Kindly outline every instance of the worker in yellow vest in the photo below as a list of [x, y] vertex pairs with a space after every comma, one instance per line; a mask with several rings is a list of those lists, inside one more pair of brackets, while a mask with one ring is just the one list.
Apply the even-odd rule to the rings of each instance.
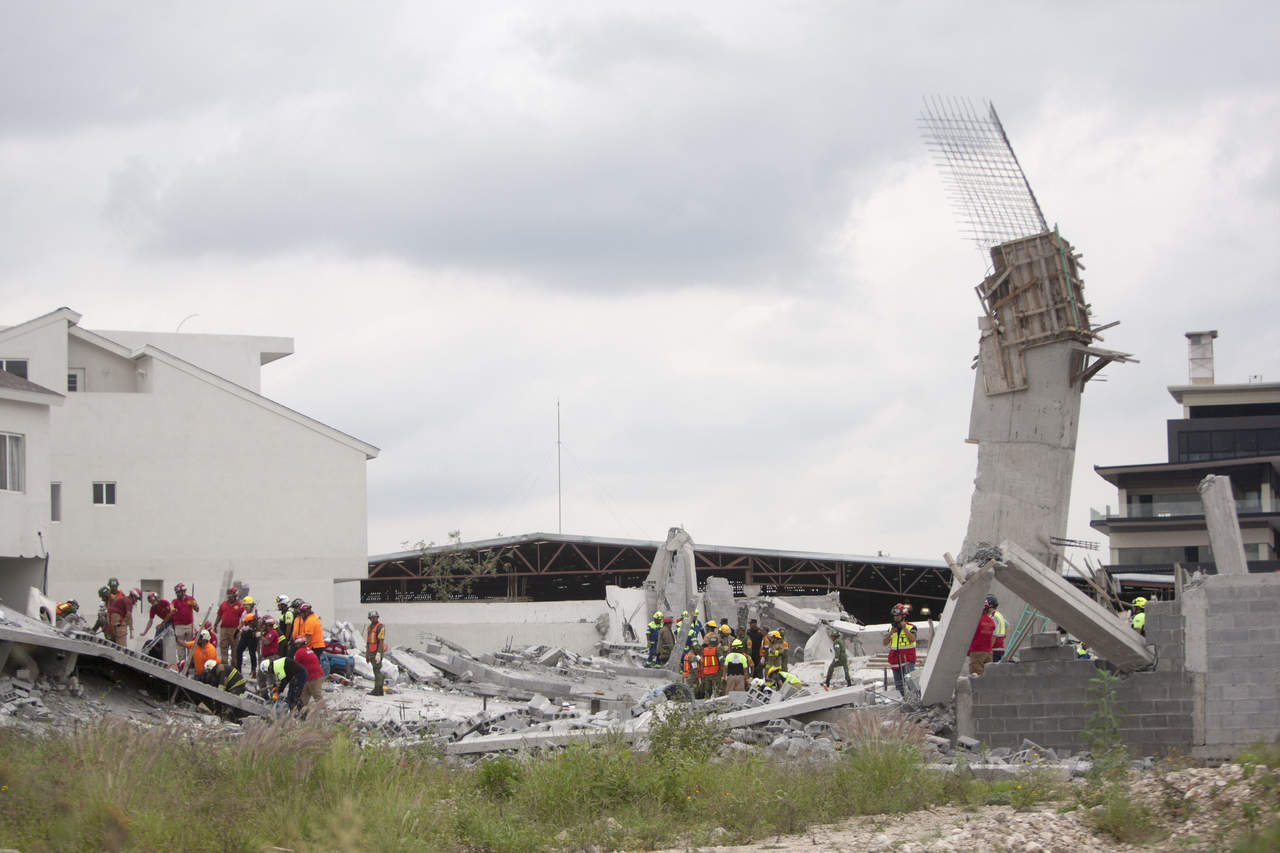
[[1131, 627], [1145, 637], [1145, 607], [1149, 601], [1144, 596], [1137, 596], [1132, 602], [1133, 614], [1131, 618]]
[[893, 673], [895, 686], [900, 694], [905, 697], [905, 676], [914, 670], [916, 663], [916, 644], [917, 628], [907, 620], [911, 607], [909, 603], [899, 603], [894, 605], [891, 611], [892, 623], [890, 630], [883, 638], [882, 644], [889, 647], [888, 662]]
[[993, 595], [986, 596], [986, 602], [992, 609], [991, 615], [995, 623], [995, 631], [993, 635], [992, 662], [999, 662], [1004, 654], [1007, 629], [1007, 624], [1005, 618], [998, 609], [998, 599]]
[[372, 610], [368, 613], [369, 625], [366, 631], [366, 659], [374, 672], [374, 688], [368, 694], [378, 696], [384, 695], [384, 681], [382, 671], [383, 656], [387, 650], [385, 625], [381, 622], [377, 610]]

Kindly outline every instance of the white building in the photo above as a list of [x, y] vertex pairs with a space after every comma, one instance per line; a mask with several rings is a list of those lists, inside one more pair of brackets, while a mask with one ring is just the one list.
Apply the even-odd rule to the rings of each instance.
[[27, 586], [41, 587], [46, 571], [48, 595], [59, 600], [77, 598], [92, 617], [98, 588], [112, 575], [126, 588], [161, 591], [168, 598], [176, 581], [186, 583], [203, 609], [223, 598], [222, 577], [228, 572], [262, 602], [282, 592], [309, 600], [325, 622], [339, 609], [358, 608], [359, 583], [342, 581], [367, 574], [366, 465], [379, 449], [261, 396], [260, 366], [293, 353], [291, 338], [84, 330], [75, 311], [63, 309], [0, 331], [0, 426], [7, 474], [0, 483], [0, 596], [8, 606], [25, 606]]

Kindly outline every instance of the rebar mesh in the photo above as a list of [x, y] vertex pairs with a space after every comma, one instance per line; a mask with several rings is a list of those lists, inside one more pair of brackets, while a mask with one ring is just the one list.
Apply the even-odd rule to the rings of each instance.
[[926, 143], [941, 169], [947, 194], [959, 218], [962, 230], [985, 253], [991, 246], [1049, 230], [1041, 209], [1014, 153], [993, 104], [985, 102], [986, 116], [967, 99], [927, 97], [919, 120]]

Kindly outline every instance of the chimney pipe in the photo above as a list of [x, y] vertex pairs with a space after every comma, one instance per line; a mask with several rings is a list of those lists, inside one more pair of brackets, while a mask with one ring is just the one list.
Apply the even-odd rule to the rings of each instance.
[[1188, 343], [1188, 357], [1189, 381], [1191, 385], [1214, 384], [1214, 362], [1213, 341], [1218, 335], [1217, 330], [1185, 332]]

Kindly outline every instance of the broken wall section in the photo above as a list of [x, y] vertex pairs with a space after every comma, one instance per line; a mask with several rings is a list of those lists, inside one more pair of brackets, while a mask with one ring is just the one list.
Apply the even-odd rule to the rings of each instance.
[[[1270, 740], [1280, 736], [1280, 575], [1208, 576], [1189, 585], [1180, 601], [1150, 603], [1147, 608], [1146, 639], [1157, 651], [1156, 669], [1121, 676], [1117, 685], [1118, 701], [1124, 711], [1120, 723], [1121, 736], [1138, 755], [1161, 754], [1175, 747], [1202, 759], [1227, 759], [1258, 739]], [[1103, 662], [1076, 659], [1073, 647], [1058, 646], [1054, 635], [1033, 635], [1031, 645], [1019, 652], [1019, 661], [988, 665], [983, 676], [971, 680], [974, 735], [991, 747], [1018, 747], [1025, 738], [1045, 747], [1071, 751], [1083, 750], [1082, 734], [1091, 711], [1089, 682]]]

